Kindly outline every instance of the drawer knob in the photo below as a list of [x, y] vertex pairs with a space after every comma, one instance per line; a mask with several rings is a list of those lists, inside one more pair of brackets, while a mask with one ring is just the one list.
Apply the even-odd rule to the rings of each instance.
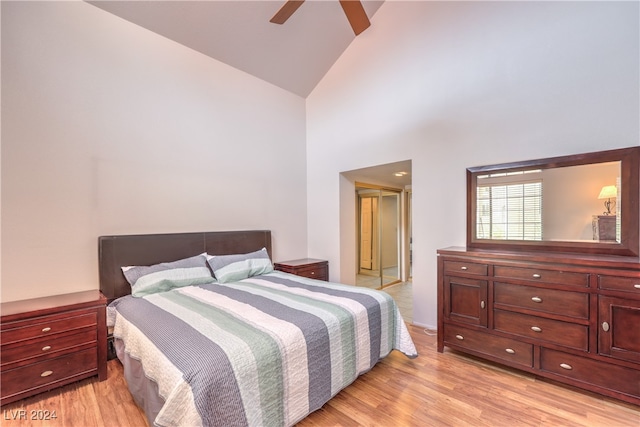
[[535, 296], [536, 297], [532, 297], [531, 300], [536, 303], [540, 303], [542, 302], [542, 298]]
[[532, 275], [532, 277], [537, 279], [541, 278], [541, 275], [536, 273]]
[[484, 300], [482, 300], [480, 304], [481, 308], [484, 309], [486, 305]]
[[640, 283], [636, 284], [634, 284], [634, 288], [636, 289], [640, 289]]
[[532, 326], [531, 329], [532, 330], [536, 332], [542, 332], [542, 329], [541, 328], [536, 326]]
[[464, 337], [463, 336], [458, 334], [457, 336], [456, 334], [456, 339], [460, 340], [464, 340]]
[[602, 323], [602, 328], [604, 332], [608, 332], [610, 328], [610, 325], [606, 321]]
[[51, 327], [46, 327], [42, 329], [42, 332], [47, 332], [51, 331]]
[[47, 377], [53, 374], [53, 371], [48, 370], [43, 372], [39, 375], [42, 377]]
[[461, 270], [465, 271], [469, 269], [467, 268], [469, 267], [463, 266], [462, 265]]
[[506, 348], [505, 351], [510, 354], [515, 354], [515, 350], [514, 350], [510, 348]]
[[561, 363], [560, 366], [562, 368], [567, 370], [571, 370], [573, 369], [571, 365], [565, 363]]
[[314, 275], [315, 275], [315, 272], [313, 271], [309, 274]]
[[47, 351], [51, 349], [51, 346], [44, 346], [42, 349], [42, 351]]

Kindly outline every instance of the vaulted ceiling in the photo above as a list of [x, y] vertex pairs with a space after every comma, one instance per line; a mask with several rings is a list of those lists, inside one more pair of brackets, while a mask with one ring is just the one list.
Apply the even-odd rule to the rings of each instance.
[[[181, 44], [303, 97], [308, 95], [349, 45], [356, 37], [338, 0], [308, 0], [282, 25], [268, 22], [286, 0], [230, 1], [191, 1], [187, 0], [171, 1], [136, 1], [102, 0], [88, 2], [93, 5]], [[363, 5], [370, 20], [382, 4], [383, 0], [370, 1], [364, 0]], [[373, 31], [376, 23], [372, 21], [372, 26], [357, 37], [366, 37], [367, 31]]]

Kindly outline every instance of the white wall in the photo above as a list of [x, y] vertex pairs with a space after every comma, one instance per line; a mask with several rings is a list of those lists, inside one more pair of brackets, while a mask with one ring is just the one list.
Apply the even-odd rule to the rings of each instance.
[[355, 215], [341, 212], [341, 202], [348, 199], [340, 190], [349, 188], [340, 177], [340, 172], [407, 159], [412, 159], [414, 322], [432, 328], [436, 323], [436, 250], [444, 246], [465, 245], [466, 207], [465, 171], [467, 167], [638, 145], [640, 140], [639, 73], [639, 4], [633, 2], [415, 2], [386, 1], [373, 18], [371, 27], [357, 38], [307, 99], [307, 144], [308, 208], [309, 256], [330, 259], [332, 281], [340, 279], [343, 264], [354, 263], [356, 245], [340, 245], [355, 234]]
[[[605, 210], [604, 201], [597, 198], [602, 188], [608, 185], [615, 185], [620, 176], [620, 162], [608, 162], [599, 164], [549, 169], [542, 172], [543, 188], [543, 236], [545, 240], [593, 240], [593, 227], [592, 223], [594, 215], [602, 215]], [[616, 215], [615, 198], [611, 207], [613, 215]]]
[[272, 229], [275, 260], [306, 256], [305, 102], [301, 98], [127, 22], [89, 4], [78, 2], [2, 2], [2, 217], [2, 301], [7, 301], [97, 288], [97, 236], [115, 234], [247, 229]]

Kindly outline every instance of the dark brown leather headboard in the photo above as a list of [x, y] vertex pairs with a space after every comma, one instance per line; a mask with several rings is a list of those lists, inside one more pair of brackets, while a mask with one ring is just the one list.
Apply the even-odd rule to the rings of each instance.
[[207, 252], [212, 255], [224, 255], [246, 253], [265, 248], [271, 257], [271, 232], [266, 230], [256, 230], [252, 231], [235, 231], [134, 235], [102, 236], [98, 238], [99, 252], [99, 277], [100, 289], [110, 302], [114, 299], [131, 293], [131, 289], [122, 272], [121, 267], [135, 265], [147, 266], [163, 262], [169, 262]]

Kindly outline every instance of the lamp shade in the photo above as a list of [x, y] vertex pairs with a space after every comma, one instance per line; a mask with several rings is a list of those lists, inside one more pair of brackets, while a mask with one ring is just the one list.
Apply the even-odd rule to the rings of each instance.
[[604, 186], [601, 190], [598, 199], [603, 199], [616, 198], [617, 196], [617, 188], [614, 184], [609, 186]]

